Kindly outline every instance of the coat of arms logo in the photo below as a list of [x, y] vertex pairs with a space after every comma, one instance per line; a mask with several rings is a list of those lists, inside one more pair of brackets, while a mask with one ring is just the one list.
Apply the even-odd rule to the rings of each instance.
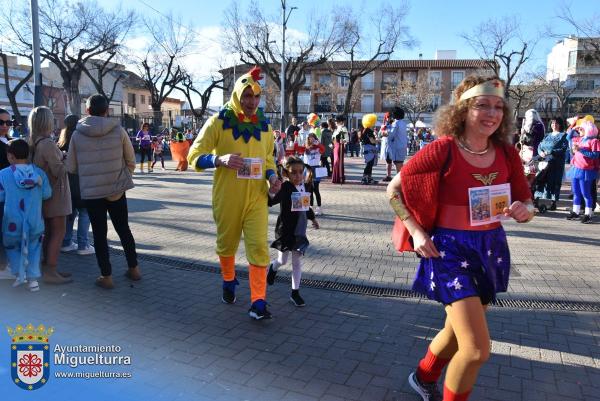
[[14, 329], [10, 327], [6, 328], [11, 339], [11, 376], [14, 383], [21, 388], [27, 390], [35, 390], [46, 384], [50, 376], [50, 347], [48, 339], [54, 332], [53, 327], [47, 328], [43, 325], [36, 327], [30, 323], [25, 328], [21, 325], [17, 325]]

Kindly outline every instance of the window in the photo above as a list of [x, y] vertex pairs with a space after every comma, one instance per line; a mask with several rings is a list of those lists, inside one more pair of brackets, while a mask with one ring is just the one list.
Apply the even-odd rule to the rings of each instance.
[[140, 104], [145, 104], [145, 95], [140, 95]]
[[343, 111], [343, 109], [345, 105], [346, 98], [346, 94], [338, 94], [337, 97], [337, 111], [339, 112]]
[[382, 89], [387, 90], [391, 90], [397, 85], [398, 77], [397, 73], [395, 72], [383, 72], [382, 75]]
[[128, 106], [132, 107], [136, 107], [136, 94], [134, 93], [128, 93]]
[[594, 80], [578, 80], [576, 84], [576, 89], [579, 90], [594, 90], [595, 84]]
[[451, 84], [451, 90], [454, 90], [460, 83], [464, 79], [465, 73], [464, 71], [452, 71]]
[[576, 66], [577, 52], [578, 51], [571, 51], [569, 52], [568, 63], [568, 67], [574, 67]]
[[312, 75], [311, 73], [307, 73], [303, 76], [305, 77], [305, 82], [304, 86], [306, 87], [310, 87], [311, 85], [312, 79]]
[[429, 83], [432, 89], [435, 90], [439, 90], [441, 89], [441, 85], [442, 75], [441, 71], [429, 71]]
[[363, 94], [361, 97], [361, 111], [364, 112], [373, 112], [374, 110], [374, 98], [373, 94]]
[[331, 75], [327, 74], [321, 74], [323, 75], [319, 75], [318, 79], [319, 83], [319, 85], [324, 86], [329, 86], [331, 82]]
[[383, 95], [382, 98], [382, 108], [385, 110], [391, 110], [395, 105], [395, 101], [393, 96], [387, 95]]
[[349, 84], [349, 79], [348, 72], [346, 71], [341, 71], [340, 74], [342, 75], [338, 76], [338, 86], [345, 88], [347, 88]]
[[301, 112], [308, 113], [310, 108], [310, 104], [311, 96], [310, 92], [299, 92], [297, 101], [298, 107], [298, 111]]
[[440, 94], [436, 94], [432, 96], [431, 105], [430, 103], [431, 111], [435, 111], [441, 104], [441, 96]]
[[361, 88], [364, 90], [373, 90], [374, 88], [374, 73], [372, 72], [361, 78]]
[[403, 71], [402, 74], [402, 80], [411, 82], [416, 83], [417, 81], [418, 74], [417, 71]]

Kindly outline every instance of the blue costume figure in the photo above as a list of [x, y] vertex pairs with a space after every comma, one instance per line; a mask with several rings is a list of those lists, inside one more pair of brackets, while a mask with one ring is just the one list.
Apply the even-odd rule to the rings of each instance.
[[[16, 285], [24, 283], [26, 279], [31, 282], [41, 277], [40, 264], [42, 241], [42, 235], [44, 231], [44, 222], [42, 218], [42, 201], [50, 198], [52, 191], [46, 174], [39, 168], [31, 164], [14, 164], [0, 171], [0, 201], [4, 202], [4, 217], [2, 225], [3, 240], [12, 273], [17, 276]], [[30, 289], [37, 290], [37, 282], [34, 288], [30, 284]]]

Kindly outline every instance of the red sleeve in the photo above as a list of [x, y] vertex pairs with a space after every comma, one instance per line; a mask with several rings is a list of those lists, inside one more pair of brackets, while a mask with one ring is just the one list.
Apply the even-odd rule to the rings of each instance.
[[319, 143], [318, 146], [319, 151], [322, 155], [323, 154], [325, 150], [325, 146], [323, 144]]
[[524, 202], [532, 198], [531, 190], [524, 173], [524, 169], [517, 150], [514, 146], [506, 145], [505, 146], [509, 164], [509, 181], [511, 185], [511, 195], [512, 201], [519, 201]]

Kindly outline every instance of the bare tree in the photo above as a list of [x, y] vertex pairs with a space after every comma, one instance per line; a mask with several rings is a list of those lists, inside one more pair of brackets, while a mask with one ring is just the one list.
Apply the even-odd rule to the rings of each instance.
[[525, 74], [524, 77], [529, 77], [528, 82], [523, 79], [516, 84], [511, 85], [508, 91], [508, 96], [511, 101], [512, 99], [513, 109], [513, 113], [515, 122], [520, 114], [521, 109], [529, 109], [538, 101], [544, 91], [543, 84], [544, 86], [544, 80], [535, 79], [535, 74]]
[[180, 18], [176, 20], [170, 15], [165, 19], [155, 21], [149, 20], [144, 23], [153, 40], [149, 45], [145, 56], [140, 62], [140, 75], [144, 81], [146, 88], [150, 93], [150, 104], [153, 110], [153, 121], [155, 126], [160, 126], [162, 122], [162, 105], [167, 98], [186, 78], [186, 73], [182, 65], [182, 61], [187, 55], [194, 43], [194, 34], [189, 28], [183, 25]]
[[[560, 116], [565, 120], [568, 116], [568, 106], [570, 98], [577, 88], [574, 81], [568, 80], [562, 81], [558, 78], [546, 80], [544, 76], [537, 75], [536, 79], [537, 85], [541, 90], [542, 93], [546, 93], [552, 95], [549, 97], [556, 99], [558, 103], [557, 108]], [[545, 101], [544, 106], [549, 107], [552, 105]], [[549, 110], [546, 110], [546, 114], [548, 115]]]
[[440, 90], [435, 83], [430, 82], [423, 74], [415, 81], [404, 80], [399, 82], [395, 85], [391, 85], [391, 90], [387, 95], [388, 99], [400, 107], [404, 109], [407, 119], [415, 126], [420, 119], [422, 114], [429, 111], [433, 111], [432, 103], [436, 95]]
[[[134, 23], [134, 13], [130, 11], [123, 11], [119, 9], [111, 12], [105, 10], [94, 1], [70, 3], [60, 0], [47, 0], [39, 10], [41, 51], [41, 55], [55, 65], [59, 70], [63, 86], [68, 98], [71, 113], [80, 113], [81, 97], [79, 89], [79, 83], [82, 75], [88, 67], [90, 61], [111, 53], [118, 52], [125, 37]], [[30, 32], [28, 8], [23, 4], [17, 17], [10, 24], [10, 33], [20, 40], [22, 44], [31, 48], [31, 42], [30, 35], [22, 32]]]
[[470, 33], [464, 33], [460, 35], [488, 65], [494, 72], [498, 76], [503, 78], [506, 82], [505, 91], [505, 96], [508, 96], [510, 87], [513, 81], [524, 64], [529, 60], [538, 40], [537, 38], [523, 38], [520, 32], [520, 23], [518, 19], [514, 17], [504, 17], [497, 19], [490, 19], [480, 24]]
[[[193, 115], [199, 124], [203, 119], [213, 90], [218, 89], [224, 90], [223, 82], [223, 78], [219, 79], [211, 77], [211, 81], [203, 91], [197, 89], [198, 85], [193, 77], [189, 73], [185, 72], [183, 74], [183, 78], [176, 87], [176, 88], [185, 95]], [[194, 107], [194, 103], [193, 99], [194, 95], [198, 96], [200, 100], [200, 106], [198, 109]]]
[[[346, 89], [346, 97], [343, 113], [349, 114], [354, 86], [358, 79], [369, 74], [380, 67], [389, 60], [394, 51], [401, 45], [410, 47], [414, 42], [408, 33], [408, 29], [404, 24], [405, 19], [408, 12], [408, 6], [404, 1], [394, 8], [388, 4], [381, 4], [377, 13], [369, 18], [370, 22], [365, 23], [363, 14], [357, 14], [351, 7], [345, 7], [337, 13], [344, 18], [339, 22], [342, 26], [343, 40], [340, 52], [346, 61], [347, 67], [342, 70], [338, 69], [335, 62], [328, 62], [329, 71], [334, 75], [348, 80], [348, 85]], [[376, 44], [374, 50], [370, 50], [372, 41]], [[366, 57], [367, 61], [358, 61]]]
[[[18, 35], [11, 34], [12, 28], [20, 14], [14, 3], [11, 3], [1, 15], [0, 20], [0, 30], [5, 33], [0, 48], [0, 57], [3, 67], [3, 80], [5, 87], [7, 96], [13, 112], [12, 114], [16, 117], [17, 121], [22, 122], [22, 117], [18, 106], [17, 97], [18, 93], [24, 88], [27, 89], [26, 85], [33, 76], [32, 52], [31, 47], [20, 40], [21, 35], [25, 36], [31, 33], [29, 25], [24, 26]], [[22, 57], [28, 59], [31, 67], [24, 76], [18, 77], [10, 74], [9, 63], [9, 57]], [[10, 84], [16, 80], [14, 87]]]
[[[113, 61], [118, 52], [109, 52], [107, 58], [103, 60], [101, 59], [90, 60], [87, 66], [83, 70], [83, 71], [93, 84], [97, 93], [101, 94], [107, 98], [109, 102], [113, 99], [119, 82], [124, 78], [124, 74], [119, 72], [125, 67]], [[112, 77], [112, 84], [105, 82], [107, 77]]]
[[[252, 1], [247, 12], [242, 14], [237, 3], [233, 3], [225, 15], [226, 24], [229, 28], [224, 32], [226, 46], [230, 51], [239, 55], [242, 62], [252, 65], [258, 65], [276, 86], [281, 91], [280, 69], [282, 58], [281, 44], [276, 39], [280, 38], [281, 34], [279, 22], [271, 21], [267, 19], [256, 1]], [[342, 30], [340, 24], [333, 20], [326, 23], [326, 17], [317, 17], [313, 14], [309, 14], [308, 31], [305, 38], [289, 41], [285, 56], [284, 83], [285, 81], [284, 108], [289, 107], [291, 97], [293, 98], [292, 105], [292, 112], [297, 115], [297, 95], [306, 82], [305, 71], [310, 67], [323, 64], [338, 51], [341, 41]], [[285, 120], [280, 123], [285, 126]]]

